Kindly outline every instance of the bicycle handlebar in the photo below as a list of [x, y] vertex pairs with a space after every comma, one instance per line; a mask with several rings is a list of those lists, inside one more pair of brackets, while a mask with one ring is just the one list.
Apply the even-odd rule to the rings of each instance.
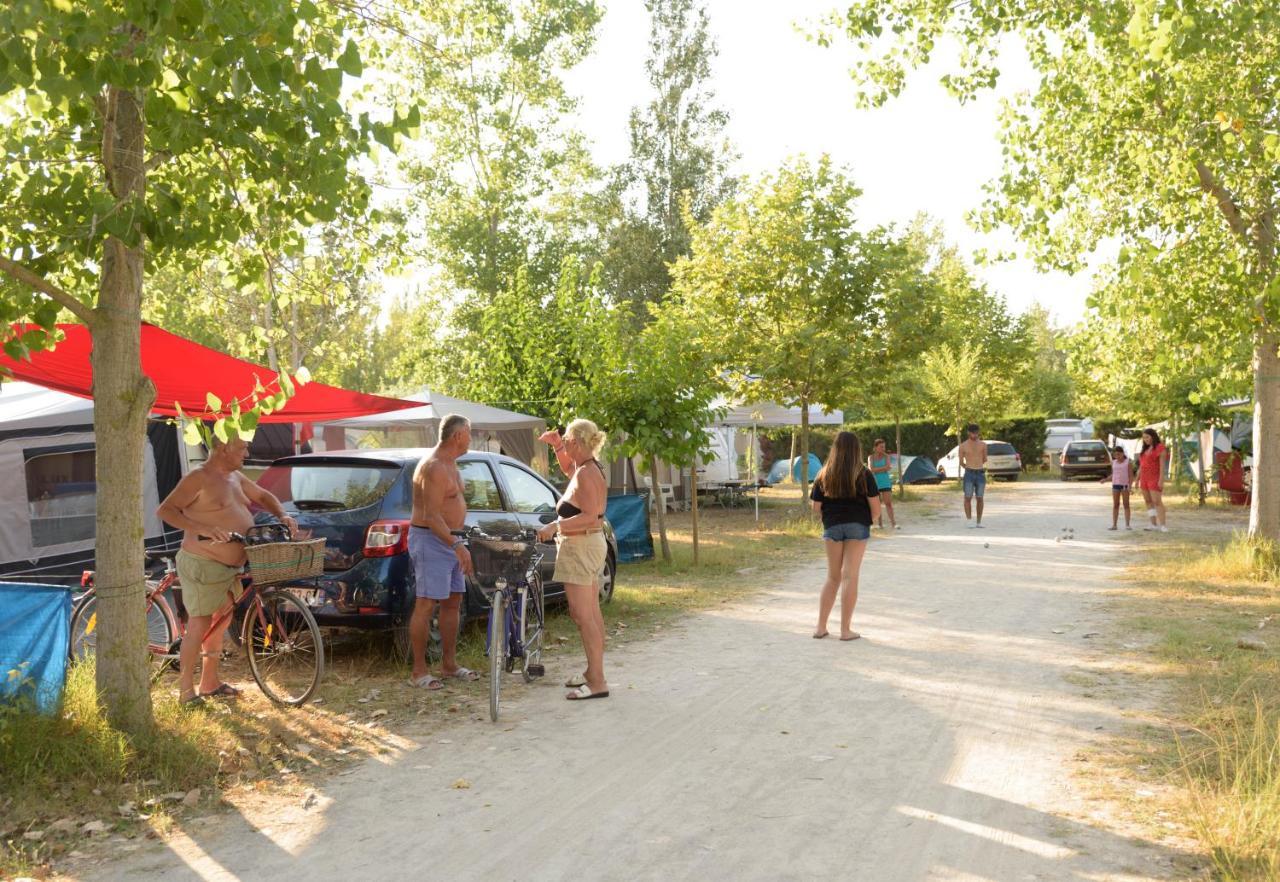
[[[242, 533], [234, 531], [229, 531], [229, 542], [238, 542], [243, 545], [258, 544], [266, 542], [287, 542], [292, 540], [292, 534], [287, 526], [278, 523], [255, 525]], [[213, 541], [212, 537], [197, 534], [197, 539], [201, 541]], [[254, 531], [264, 531], [258, 534]]]

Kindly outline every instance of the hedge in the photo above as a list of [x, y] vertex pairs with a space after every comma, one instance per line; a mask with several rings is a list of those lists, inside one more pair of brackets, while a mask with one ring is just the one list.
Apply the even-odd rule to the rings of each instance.
[[[1021, 456], [1024, 467], [1039, 465], [1043, 457], [1046, 434], [1045, 416], [1023, 416], [1019, 415], [988, 420], [982, 427], [983, 436], [1009, 442]], [[925, 455], [936, 463], [957, 444], [955, 437], [947, 435], [948, 426], [938, 422], [917, 419], [902, 421], [901, 426], [903, 452], [908, 455]], [[884, 438], [891, 453], [895, 448], [895, 423], [882, 421], [864, 421], [846, 424], [842, 429], [856, 432], [867, 454], [876, 438]], [[774, 460], [789, 457], [792, 429], [761, 431], [762, 465], [766, 472]], [[824, 463], [838, 429], [823, 426], [810, 428], [810, 451]]]

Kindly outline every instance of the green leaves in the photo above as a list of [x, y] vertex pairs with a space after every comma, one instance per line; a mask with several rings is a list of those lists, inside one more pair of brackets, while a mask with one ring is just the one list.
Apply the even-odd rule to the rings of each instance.
[[346, 74], [358, 78], [363, 72], [363, 65], [358, 47], [354, 40], [348, 40], [342, 54], [337, 58], [337, 65]]

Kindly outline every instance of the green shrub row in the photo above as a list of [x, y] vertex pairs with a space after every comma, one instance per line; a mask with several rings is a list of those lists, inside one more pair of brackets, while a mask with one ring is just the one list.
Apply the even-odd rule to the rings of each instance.
[[[982, 426], [982, 437], [1002, 440], [1014, 446], [1027, 466], [1039, 465], [1043, 457], [1046, 429], [1045, 416], [1014, 415], [990, 420]], [[957, 442], [954, 436], [948, 436], [946, 425], [930, 420], [904, 420], [901, 424], [902, 451], [908, 455], [924, 455], [936, 462], [947, 454]], [[867, 452], [877, 438], [883, 438], [892, 452], [895, 447], [895, 424], [891, 421], [872, 420], [846, 424], [841, 428], [857, 433]], [[781, 429], [761, 433], [762, 465], [766, 471], [776, 459], [790, 456], [792, 429]], [[810, 429], [810, 449], [821, 461], [825, 461], [838, 428], [824, 426]]]

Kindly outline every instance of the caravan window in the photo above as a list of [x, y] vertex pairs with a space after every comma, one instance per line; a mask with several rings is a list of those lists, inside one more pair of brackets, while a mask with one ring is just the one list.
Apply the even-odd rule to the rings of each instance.
[[95, 536], [96, 497], [95, 454], [91, 445], [73, 445], [64, 447], [33, 448], [25, 451], [25, 476], [32, 545], [38, 548], [91, 539]]

